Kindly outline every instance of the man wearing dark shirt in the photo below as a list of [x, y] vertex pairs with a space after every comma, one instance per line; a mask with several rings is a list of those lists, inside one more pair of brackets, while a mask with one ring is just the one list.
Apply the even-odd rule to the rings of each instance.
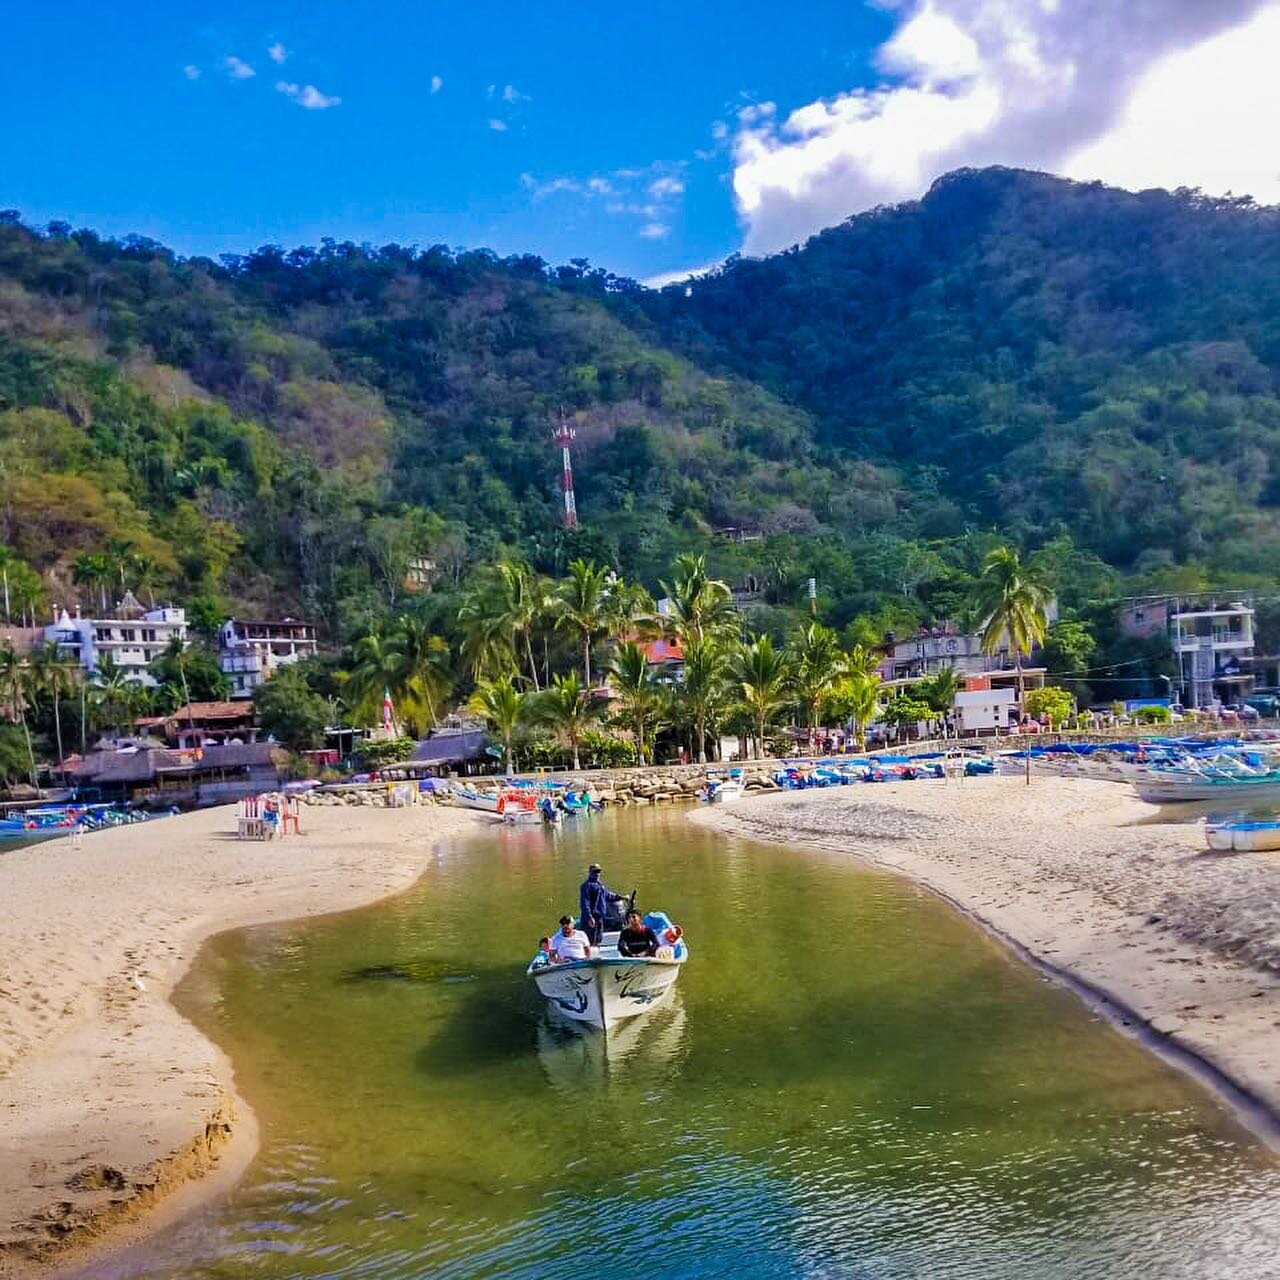
[[654, 931], [643, 923], [639, 912], [633, 910], [628, 913], [624, 927], [619, 933], [618, 948], [619, 955], [625, 957], [654, 956], [659, 946], [659, 941]]
[[589, 865], [587, 878], [580, 887], [580, 925], [593, 945], [600, 946], [609, 904], [620, 896], [608, 888], [600, 878], [602, 867], [594, 862]]

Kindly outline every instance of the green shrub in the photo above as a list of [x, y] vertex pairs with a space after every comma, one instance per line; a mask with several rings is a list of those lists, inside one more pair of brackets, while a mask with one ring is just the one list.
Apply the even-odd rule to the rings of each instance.
[[1169, 706], [1157, 705], [1150, 705], [1137, 708], [1133, 714], [1136, 722], [1142, 724], [1167, 724], [1172, 722], [1172, 714]]
[[589, 768], [620, 768], [633, 767], [637, 764], [635, 746], [631, 740], [596, 731], [590, 731], [584, 734], [580, 746], [580, 753], [583, 765]]
[[416, 740], [409, 737], [399, 737], [391, 739], [369, 740], [361, 742], [355, 749], [354, 757], [359, 769], [377, 769], [390, 764], [404, 762], [410, 758], [416, 745]]

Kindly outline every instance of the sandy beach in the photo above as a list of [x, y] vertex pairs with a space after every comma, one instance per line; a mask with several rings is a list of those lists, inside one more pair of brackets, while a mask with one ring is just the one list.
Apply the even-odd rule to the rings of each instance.
[[65, 839], [0, 855], [0, 1276], [43, 1268], [109, 1232], [114, 1242], [145, 1216], [147, 1227], [236, 1178], [257, 1147], [252, 1113], [235, 1092], [231, 1065], [220, 1051], [176, 1012], [167, 998], [205, 939], [225, 929], [358, 907], [405, 889], [418, 878], [437, 839], [473, 828], [484, 819], [464, 811], [433, 806], [409, 809], [305, 808], [302, 837], [264, 844], [234, 839], [234, 809], [221, 808], [86, 836], [78, 846]]
[[[419, 877], [435, 841], [485, 822], [473, 813], [436, 807], [402, 810], [344, 806], [304, 809], [304, 837], [277, 844], [241, 844], [231, 835], [231, 810], [214, 810], [0, 855], [0, 1208], [0, 1275], [47, 1271], [104, 1239], [107, 1248], [164, 1222], [239, 1177], [257, 1147], [253, 1114], [236, 1093], [231, 1062], [172, 1007], [168, 997], [205, 939], [224, 929], [358, 907], [407, 888]], [[916, 783], [762, 795], [689, 815], [726, 833], [856, 856], [935, 890], [1031, 959], [1109, 1002], [1141, 1032], [1241, 1091], [1236, 1104], [1256, 1101], [1258, 1127], [1273, 1136], [1280, 1098], [1280, 854], [1224, 855], [1207, 853], [1199, 826], [1161, 823], [1121, 785], [1083, 780], [981, 778], [943, 784]]]
[[934, 784], [908, 783], [757, 796], [692, 814], [692, 820], [731, 834], [848, 854], [911, 879], [937, 892], [1031, 960], [1108, 1005], [1118, 1021], [1222, 1092], [1263, 1136], [1275, 1143], [1280, 1125], [1280, 853], [1218, 854], [1206, 850], [1201, 825], [1169, 823], [1119, 783], [1037, 777], [1029, 788], [1018, 778], [990, 777]]

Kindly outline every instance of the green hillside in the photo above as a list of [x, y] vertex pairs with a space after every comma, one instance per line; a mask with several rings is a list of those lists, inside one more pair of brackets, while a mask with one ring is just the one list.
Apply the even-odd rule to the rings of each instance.
[[1016, 170], [959, 171], [939, 180], [921, 201], [859, 215], [787, 253], [761, 260], [731, 260], [718, 272], [642, 301], [655, 333], [704, 367], [748, 375], [816, 418], [820, 440], [841, 453], [899, 467], [915, 487], [935, 488], [939, 497], [921, 531], [952, 538], [971, 526], [996, 524], [1033, 543], [1058, 526], [1111, 563], [1132, 571], [1197, 561], [1213, 576], [1257, 573], [1274, 579], [1280, 549], [1280, 210], [1186, 192], [1129, 193]]
[[[986, 170], [942, 178], [922, 201], [858, 216], [775, 258], [731, 261], [711, 276], [655, 293], [579, 262], [553, 269], [535, 257], [341, 244], [220, 259], [181, 259], [149, 240], [114, 242], [62, 225], [28, 230], [14, 213], [0, 218], [0, 538], [39, 575], [16, 592], [44, 605], [108, 590], [111, 553], [127, 546], [139, 588], [236, 608], [306, 610], [334, 639], [351, 640], [400, 603], [409, 560], [431, 560], [444, 598], [499, 555], [513, 553], [551, 574], [581, 553], [654, 587], [678, 550], [708, 551], [718, 574], [759, 584], [765, 607], [801, 606], [806, 577], [819, 577], [821, 614], [833, 624], [908, 625], [956, 610], [986, 550], [1001, 536], [1048, 555], [1068, 608], [1129, 585], [1275, 582], [1280, 561], [1280, 212], [1186, 193], [1128, 193], [1016, 171]], [[581, 531], [560, 529], [553, 423], [573, 419]], [[729, 526], [759, 536], [741, 545], [716, 534]]]

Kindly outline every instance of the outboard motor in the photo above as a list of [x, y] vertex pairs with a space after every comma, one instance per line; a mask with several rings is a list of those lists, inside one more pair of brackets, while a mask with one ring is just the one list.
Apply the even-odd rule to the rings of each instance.
[[609, 901], [605, 916], [603, 928], [605, 932], [620, 931], [625, 923], [626, 914], [633, 909], [637, 891], [633, 890], [629, 897], [625, 898], [621, 897], [614, 898]]

